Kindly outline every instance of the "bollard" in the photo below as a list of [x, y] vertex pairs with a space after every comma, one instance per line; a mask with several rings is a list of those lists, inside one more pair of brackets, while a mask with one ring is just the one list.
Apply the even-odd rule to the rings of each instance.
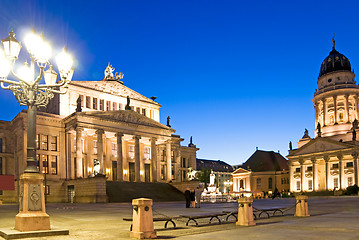
[[306, 217], [310, 216], [308, 209], [308, 196], [303, 195], [300, 195], [296, 196], [296, 211], [294, 216], [299, 217]]
[[250, 198], [244, 197], [243, 198], [239, 198], [238, 201], [239, 206], [238, 207], [238, 220], [236, 223], [236, 225], [243, 226], [251, 226], [256, 225], [255, 221], [254, 221], [252, 204], [253, 202], [253, 198], [249, 197]]
[[140, 199], [134, 199], [132, 200], [133, 210], [133, 224], [132, 229], [130, 233], [130, 237], [140, 239], [157, 238], [156, 232], [154, 230], [152, 211], [152, 199], [142, 198], [138, 198]]

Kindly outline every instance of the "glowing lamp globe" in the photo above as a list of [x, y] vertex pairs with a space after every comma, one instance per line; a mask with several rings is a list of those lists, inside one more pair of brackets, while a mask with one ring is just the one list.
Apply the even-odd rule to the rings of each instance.
[[21, 46], [20, 42], [17, 41], [15, 37], [15, 33], [11, 30], [8, 37], [2, 40], [3, 48], [4, 46], [5, 55], [11, 60], [16, 60], [18, 57], [21, 47]]
[[1, 49], [0, 51], [0, 78], [4, 78], [3, 79], [7, 78], [8, 75], [11, 69], [11, 66], [8, 60], [6, 59], [5, 54]]
[[56, 82], [58, 74], [53, 70], [53, 66], [51, 65], [50, 65], [48, 70], [44, 72], [45, 83], [48, 85], [54, 85]]
[[73, 60], [70, 54], [67, 53], [67, 50], [65, 46], [62, 51], [56, 58], [56, 60], [60, 74], [61, 77], [70, 80], [68, 77], [72, 77], [73, 72], [72, 68], [73, 62]]

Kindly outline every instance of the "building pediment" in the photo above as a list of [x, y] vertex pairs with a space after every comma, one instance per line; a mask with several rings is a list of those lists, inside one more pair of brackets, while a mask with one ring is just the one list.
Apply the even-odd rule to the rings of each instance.
[[119, 81], [107, 81], [101, 80], [103, 81], [73, 81], [72, 80], [71, 85], [79, 86], [92, 89], [95, 90], [126, 98], [128, 96], [132, 99], [140, 100], [141, 101], [149, 102], [160, 106], [160, 104], [156, 102], [151, 99], [146, 97], [135, 91], [129, 88], [124, 85]]
[[237, 174], [247, 174], [251, 173], [251, 172], [242, 168], [239, 168], [233, 172], [232, 175]]
[[305, 155], [314, 153], [327, 152], [340, 150], [344, 150], [346, 149], [355, 147], [355, 145], [348, 143], [335, 141], [328, 138], [325, 138], [319, 137], [309, 141], [308, 143], [301, 147], [297, 149], [293, 150], [291, 150], [289, 155], [287, 156], [290, 157], [301, 155]]

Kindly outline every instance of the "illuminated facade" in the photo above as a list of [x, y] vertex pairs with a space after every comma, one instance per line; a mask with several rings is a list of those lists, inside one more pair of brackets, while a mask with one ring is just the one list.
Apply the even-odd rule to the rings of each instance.
[[333, 49], [322, 63], [318, 80], [318, 89], [315, 90], [313, 101], [315, 109], [315, 121], [316, 131], [314, 139], [310, 137], [307, 130], [302, 138], [298, 143], [298, 149], [290, 150], [288, 157], [290, 165], [290, 190], [293, 192], [308, 191], [319, 191], [344, 189], [358, 183], [358, 161], [359, 143], [356, 137], [358, 126], [357, 120], [359, 116], [358, 111], [358, 105], [359, 87], [356, 83], [354, 73], [351, 69], [351, 65], [349, 59], [335, 49], [335, 43], [333, 38]]
[[[68, 202], [69, 194], [68, 188], [69, 182], [76, 187], [76, 181], [87, 179], [96, 179], [93, 175], [106, 176], [107, 181], [160, 182], [180, 182], [185, 180], [189, 168], [196, 169], [196, 153], [198, 149], [195, 145], [181, 146], [182, 138], [174, 134], [175, 130], [171, 128], [168, 121], [166, 125], [160, 123], [159, 110], [161, 106], [154, 98], [147, 98], [124, 85], [120, 78], [111, 74], [113, 70], [108, 66], [105, 73], [105, 79], [100, 81], [72, 81], [68, 88], [68, 92], [63, 95], [56, 95], [47, 108], [37, 114], [37, 154], [40, 172], [46, 173], [46, 181], [48, 196], [48, 201], [59, 202]], [[23, 172], [26, 165], [26, 140], [27, 118], [26, 112], [22, 111], [10, 122], [0, 121], [0, 137], [2, 145], [0, 156], [0, 174], [15, 175], [16, 181]], [[3, 191], [0, 199], [11, 202], [16, 201], [17, 197], [15, 191]]]
[[255, 195], [264, 195], [261, 193], [269, 193], [274, 192], [276, 188], [280, 192], [289, 192], [289, 180], [288, 161], [282, 156], [278, 153], [271, 151], [256, 150], [256, 152], [242, 165], [235, 170], [232, 174], [233, 188], [233, 192], [250, 191]]

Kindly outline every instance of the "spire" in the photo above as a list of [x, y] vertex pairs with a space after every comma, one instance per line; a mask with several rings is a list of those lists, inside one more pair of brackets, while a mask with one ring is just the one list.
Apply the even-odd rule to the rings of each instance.
[[335, 33], [333, 33], [332, 43], [333, 45], [333, 50], [335, 50]]

